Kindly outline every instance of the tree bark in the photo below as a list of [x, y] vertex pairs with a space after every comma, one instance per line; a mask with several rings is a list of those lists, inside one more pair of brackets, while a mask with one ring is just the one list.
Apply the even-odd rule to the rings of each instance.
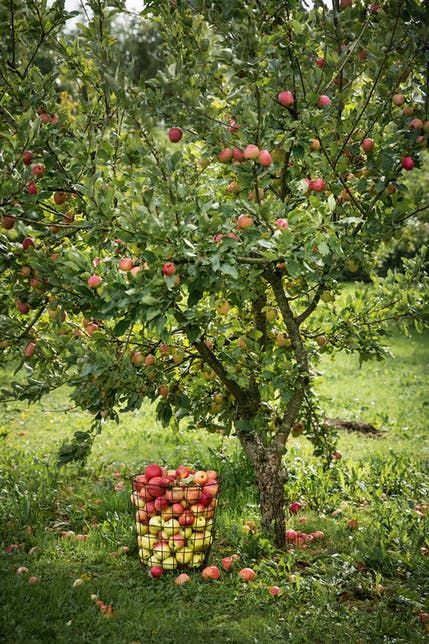
[[239, 434], [239, 438], [243, 448], [254, 469], [259, 493], [261, 517], [261, 529], [269, 535], [277, 547], [284, 548], [286, 543], [285, 534], [285, 500], [284, 485], [287, 479], [286, 473], [282, 466], [283, 449], [276, 443], [268, 447], [263, 444], [259, 437]]

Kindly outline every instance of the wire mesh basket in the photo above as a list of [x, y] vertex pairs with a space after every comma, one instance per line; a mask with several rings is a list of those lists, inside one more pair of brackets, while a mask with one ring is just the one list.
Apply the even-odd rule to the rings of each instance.
[[132, 476], [132, 489], [131, 500], [135, 514], [135, 521], [140, 562], [149, 568], [157, 566], [165, 570], [174, 570], [188, 568], [199, 568], [207, 564], [211, 546], [213, 542], [217, 507], [221, 485], [213, 471], [210, 478], [205, 478], [206, 472], [201, 471], [196, 473], [191, 471], [187, 476], [173, 479], [173, 475], [148, 478], [145, 473]]

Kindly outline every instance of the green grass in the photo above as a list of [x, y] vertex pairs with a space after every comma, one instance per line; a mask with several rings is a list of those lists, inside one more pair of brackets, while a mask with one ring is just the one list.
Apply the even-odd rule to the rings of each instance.
[[[415, 507], [429, 498], [427, 396], [428, 334], [407, 339], [397, 334], [389, 343], [394, 357], [382, 363], [367, 363], [360, 369], [354, 356], [323, 357], [321, 368], [326, 376], [316, 384], [329, 415], [365, 420], [384, 430], [380, 439], [342, 432], [338, 441], [344, 459], [327, 472], [311, 454], [311, 447], [304, 437], [292, 440], [287, 456], [290, 478], [286, 490], [288, 498], [305, 502], [305, 524], [300, 524], [300, 516], [291, 517], [289, 525], [307, 531], [322, 529], [326, 538], [303, 549], [289, 549], [285, 554], [274, 550], [259, 532], [246, 532], [245, 520], [258, 521], [257, 503], [250, 470], [235, 441], [204, 433], [169, 432], [158, 425], [150, 408], [124, 416], [119, 426], [109, 422], [96, 443], [86, 468], [74, 465], [57, 471], [54, 459], [59, 443], [79, 429], [86, 429], [90, 417], [80, 411], [57, 412], [69, 406], [65, 391], [58, 391], [34, 407], [9, 402], [0, 412], [1, 455], [0, 460], [0, 630], [6, 643], [37, 642], [194, 643], [208, 638], [217, 643], [290, 642], [424, 642], [426, 636], [417, 614], [429, 610], [429, 557], [422, 556], [419, 549], [428, 545], [428, 515], [420, 516]], [[189, 585], [177, 588], [172, 573], [154, 582], [138, 564], [129, 498], [129, 476], [150, 460], [173, 464], [186, 461], [220, 469], [224, 483], [216, 542], [210, 557], [213, 563], [234, 552], [241, 554], [241, 566], [250, 565], [259, 573], [255, 581], [246, 586], [234, 574], [224, 574], [220, 582], [205, 584], [195, 572]], [[109, 620], [98, 611], [90, 597], [92, 592], [114, 607], [114, 616]], [[85, 542], [60, 537], [60, 531], [69, 529], [89, 535]], [[283, 589], [282, 597], [273, 599], [266, 589], [274, 583]], [[29, 574], [16, 576], [17, 567], [28, 566]], [[29, 585], [28, 575], [40, 576], [39, 584]], [[348, 528], [348, 519], [357, 519], [357, 529]], [[8, 554], [4, 548], [13, 543], [19, 548]], [[83, 586], [72, 587], [75, 579], [84, 578]], [[125, 482], [125, 490], [114, 490], [118, 481]], [[129, 554], [119, 554], [121, 546], [129, 546]]]

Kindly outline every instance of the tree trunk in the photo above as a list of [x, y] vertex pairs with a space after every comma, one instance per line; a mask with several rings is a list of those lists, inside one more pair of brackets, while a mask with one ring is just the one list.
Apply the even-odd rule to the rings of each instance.
[[277, 444], [269, 447], [265, 447], [258, 436], [239, 435], [240, 441], [248, 458], [251, 462], [255, 472], [260, 501], [261, 521], [262, 530], [267, 533], [277, 547], [284, 548], [286, 543], [285, 534], [285, 501], [284, 486], [287, 476], [282, 466], [282, 459], [283, 449]]

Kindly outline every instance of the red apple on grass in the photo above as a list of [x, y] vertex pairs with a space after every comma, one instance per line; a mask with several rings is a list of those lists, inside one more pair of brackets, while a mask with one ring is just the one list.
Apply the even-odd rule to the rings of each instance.
[[243, 581], [248, 582], [253, 581], [256, 577], [256, 573], [253, 569], [249, 568], [242, 568], [238, 573], [238, 575]]
[[282, 589], [278, 586], [272, 586], [268, 588], [268, 591], [272, 597], [276, 597], [281, 595], [283, 593]]
[[154, 579], [159, 578], [164, 574], [164, 571], [162, 567], [160, 566], [152, 566], [149, 571], [149, 575]]
[[220, 571], [218, 567], [213, 565], [204, 568], [201, 573], [202, 578], [207, 581], [210, 580], [216, 580], [220, 578]]
[[183, 585], [191, 581], [191, 579], [188, 574], [184, 573], [181, 573], [175, 580], [175, 584], [179, 586]]

